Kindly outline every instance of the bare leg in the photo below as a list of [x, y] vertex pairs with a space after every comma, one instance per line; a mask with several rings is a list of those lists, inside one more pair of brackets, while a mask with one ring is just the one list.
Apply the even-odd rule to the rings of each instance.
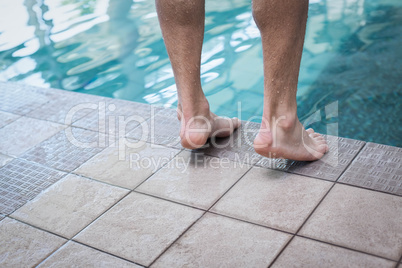
[[329, 148], [323, 137], [311, 129], [306, 131], [297, 116], [297, 108], [296, 97], [298, 77], [305, 32], [308, 8], [308, 0], [253, 0], [253, 15], [257, 25], [260, 30], [262, 39], [264, 64], [264, 104], [263, 119], [260, 131], [254, 142], [256, 152], [266, 157], [281, 158], [304, 161], [311, 161], [321, 158]]
[[239, 120], [221, 118], [210, 112], [209, 105], [201, 87], [200, 74], [201, 54], [204, 32], [204, 23], [205, 15], [204, 0], [156, 0], [157, 11], [165, 43], [173, 69], [178, 92], [178, 117], [181, 122], [180, 136], [182, 145], [187, 148], [192, 149], [198, 148], [205, 144], [208, 138], [212, 136], [224, 137], [230, 135], [240, 124]]

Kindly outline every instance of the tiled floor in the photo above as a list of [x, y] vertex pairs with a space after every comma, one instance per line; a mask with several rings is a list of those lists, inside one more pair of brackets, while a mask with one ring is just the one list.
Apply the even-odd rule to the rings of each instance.
[[331, 150], [322, 160], [311, 163], [283, 160], [269, 160], [254, 153], [251, 145], [259, 124], [245, 122], [231, 138], [219, 139], [215, 147], [210, 144], [196, 151], [183, 150], [177, 138], [179, 126], [175, 111], [129, 102], [51, 89], [42, 89], [14, 84], [0, 83], [0, 131], [2, 141], [0, 145], [0, 267], [240, 267], [399, 267], [402, 256], [402, 149], [394, 147], [335, 137], [327, 136]]

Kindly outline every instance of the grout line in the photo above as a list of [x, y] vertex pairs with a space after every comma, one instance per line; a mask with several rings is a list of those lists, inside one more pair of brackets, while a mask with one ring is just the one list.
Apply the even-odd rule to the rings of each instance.
[[398, 197], [402, 197], [401, 195], [394, 193], [384, 191], [370, 188], [367, 188], [363, 186], [356, 185], [343, 182], [335, 182], [336, 184], [348, 186], [358, 188], [360, 189], [369, 191], [379, 193], [385, 194]]
[[173, 203], [179, 205], [194, 209], [204, 211], [202, 212], [206, 212], [208, 211], [204, 208], [202, 208], [187, 204], [183, 203], [181, 203], [178, 201], [173, 200], [162, 197], [149, 193], [139, 191], [135, 190], [133, 190], [132, 193], [140, 194], [143, 195], [155, 198], [161, 200]]
[[399, 268], [398, 267], [399, 264], [402, 268], [402, 253], [401, 256], [399, 260], [399, 263], [398, 261], [395, 267], [395, 268]]
[[269, 268], [272, 267], [272, 266], [281, 255], [287, 247], [293, 240], [295, 236], [295, 234], [293, 234], [291, 238], [287, 241], [278, 253], [274, 258], [269, 264], [267, 267]]
[[146, 267], [151, 267], [157, 260], [175, 244], [177, 244], [175, 243], [182, 238], [187, 231], [193, 227], [196, 223], [200, 221], [200, 219], [204, 217], [204, 216], [207, 212], [208, 211], [204, 211], [201, 216], [190, 225], [169, 245]]
[[[298, 234], [303, 227], [312, 216], [317, 209], [330, 192], [334, 187], [336, 185], [336, 181], [334, 181], [332, 185], [329, 190], [328, 190], [317, 204], [315, 207], [304, 221], [293, 236], [285, 246], [275, 258], [268, 267], [271, 267], [283, 252], [287, 247], [296, 235], [298, 235]], [[339, 179], [348, 168], [360, 152], [360, 150], [351, 160], [339, 176], [338, 179]], [[365, 145], [365, 144], [360, 148], [362, 149]]]
[[66, 240], [62, 245], [54, 250], [49, 254], [41, 260], [35, 265], [32, 267], [38, 267], [44, 262], [52, 256], [57, 252], [69, 242], [69, 240]]
[[10, 214], [11, 215], [8, 215], [4, 218], [8, 218], [17, 221], [21, 223], [29, 226], [42, 231], [56, 236], [65, 240], [69, 240], [69, 238], [67, 237], [65, 237], [52, 231], [44, 229], [44, 228], [34, 225], [28, 222], [25, 222], [19, 219], [15, 218]]
[[[333, 184], [327, 192], [323, 197], [318, 203], [316, 206], [309, 215], [299, 228], [295, 234], [297, 235], [300, 231], [302, 228], [311, 217], [316, 210], [320, 205], [329, 193], [334, 187], [337, 184], [335, 180], [333, 183]], [[339, 176], [338, 178], [342, 176], [346, 171], [352, 163], [355, 158], [356, 158], [360, 151], [351, 159], [351, 160], [348, 165], [347, 165], [343, 171]], [[363, 148], [365, 145], [362, 146], [362, 147]]]
[[318, 207], [326, 197], [335, 185], [335, 183], [334, 181], [332, 185], [329, 189], [324, 195], [318, 203], [298, 229], [289, 241], [282, 249], [279, 253], [270, 264], [268, 267], [271, 267], [283, 252], [287, 247], [293, 239], [299, 232], [305, 224], [310, 218], [316, 210]]
[[337, 183], [338, 181], [348, 169], [353, 163], [355, 160], [360, 154], [366, 146], [367, 144], [367, 142], [364, 142], [363, 146], [360, 148], [356, 154], [351, 160], [348, 165], [347, 164], [345, 168], [335, 181]]
[[306, 239], [321, 243], [341, 248], [363, 254], [368, 255], [386, 260], [394, 262], [398, 262], [392, 259], [371, 253], [363, 251], [345, 246], [340, 245], [338, 244], [334, 244], [330, 242], [325, 241], [310, 237], [297, 234], [295, 236]]
[[[206, 213], [208, 213], [211, 208], [238, 182], [246, 174], [251, 170], [253, 166], [251, 165], [249, 165], [249, 169], [230, 187], [226, 192], [222, 194], [222, 196], [211, 205], [208, 210], [204, 211], [203, 214], [178, 236], [174, 241], [161, 252], [151, 263], [148, 267], [152, 266], [162, 255], [166, 252], [190, 229], [202, 218], [203, 218]], [[171, 202], [173, 201], [171, 200], [167, 200]], [[184, 150], [183, 148], [182, 152]]]
[[223, 197], [237, 184], [238, 184], [239, 181], [247, 174], [248, 174], [253, 167], [254, 166], [247, 164], [250, 166], [245, 173], [241, 176], [240, 177], [237, 181], [233, 183], [231, 187], [229, 187], [215, 202], [206, 210], [209, 212]]
[[97, 251], [99, 251], [108, 255], [121, 259], [121, 260], [129, 262], [133, 264], [140, 265], [142, 267], [144, 267], [144, 265], [124, 258], [109, 252], [103, 250], [89, 245], [83, 243], [75, 240], [71, 240], [72, 243], [76, 243], [89, 248], [93, 249]]
[[[168, 161], [164, 164], [159, 167], [156, 171], [152, 173], [140, 183], [133, 189], [131, 191], [133, 192], [143, 184], [151, 177], [155, 174], [157, 173], [163, 168], [173, 161], [183, 150], [184, 149], [175, 149], [179, 151]], [[165, 145], [164, 147], [166, 147]]]
[[232, 216], [218, 213], [218, 212], [211, 211], [207, 211], [207, 213], [208, 213], [223, 217], [235, 220], [250, 224], [256, 226], [268, 229], [275, 231], [276, 231], [290, 235], [295, 235], [292, 232], [279, 229], [269, 226], [267, 226], [254, 222]]
[[92, 220], [79, 231], [70, 238], [70, 240], [72, 240], [78, 235], [81, 233], [92, 224], [109, 211], [122, 201], [124, 198], [131, 194], [131, 191], [129, 191], [126, 193], [112, 205]]
[[[130, 190], [125, 194], [118, 200], [117, 200], [115, 204], [114, 204], [103, 212], [97, 217], [84, 227], [77, 233], [70, 239], [73, 239], [78, 235], [84, 230], [88, 227], [94, 222], [118, 204], [126, 197], [132, 193], [134, 192], [134, 190]], [[166, 162], [166, 164], [161, 166], [155, 173], [160, 170], [161, 168], [167, 164]], [[144, 181], [148, 179], [149, 177], [153, 175], [154, 173], [153, 173], [146, 179]], [[140, 183], [141, 184], [144, 182]], [[136, 187], [137, 188], [139, 185]], [[125, 189], [124, 187], [123, 189]]]

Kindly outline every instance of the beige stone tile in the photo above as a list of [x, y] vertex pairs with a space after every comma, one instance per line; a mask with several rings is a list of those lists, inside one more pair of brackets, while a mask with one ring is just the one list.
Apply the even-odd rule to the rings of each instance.
[[20, 117], [21, 116], [17, 115], [14, 114], [1, 111], [0, 112], [0, 128], [14, 121]]
[[5, 155], [0, 153], [0, 167], [4, 166], [5, 165], [13, 159], [12, 157]]
[[395, 267], [396, 263], [391, 261], [369, 255], [346, 249], [311, 240], [299, 237], [295, 237], [275, 262], [272, 267], [318, 267], [322, 268], [327, 267], [364, 267], [368, 268], [370, 267], [374, 268], [381, 267]]
[[38, 108], [34, 110], [27, 114], [27, 116], [44, 120], [48, 121], [52, 121], [58, 123], [67, 125], [78, 120], [84, 116], [94, 111], [98, 106], [98, 102], [104, 99], [94, 95], [80, 94], [66, 94], [57, 92], [57, 98], [53, 98], [48, 102], [42, 105]]
[[332, 184], [331, 182], [324, 181], [278, 171], [254, 167], [213, 207], [212, 211], [267, 226], [295, 233], [329, 189]]
[[[179, 150], [156, 145], [152, 145], [148, 143], [141, 143], [144, 145], [138, 148], [131, 148], [124, 146], [121, 148], [117, 146], [113, 148], [107, 148], [92, 158], [77, 169], [73, 173], [81, 174], [94, 179], [103, 181], [112, 184], [132, 189], [147, 178], [164, 164], [170, 161], [179, 151]], [[130, 143], [134, 144], [134, 141], [129, 141]]]
[[128, 191], [123, 189], [101, 183], [74, 175], [69, 175], [47, 189], [33, 200], [29, 202], [12, 214], [12, 217], [63, 236], [70, 238], [86, 226], [93, 220], [119, 200]]
[[36, 119], [26, 117], [22, 117], [0, 129], [0, 137], [2, 137], [2, 141], [0, 144], [0, 153], [12, 156], [17, 156], [23, 153], [37, 144], [48, 138], [52, 136], [65, 127], [64, 125]]
[[69, 242], [61, 248], [55, 253], [50, 257], [43, 262], [39, 267], [43, 268], [48, 267], [62, 268], [63, 267], [103, 267], [140, 268], [141, 266], [132, 263], [113, 256], [88, 247], [74, 242]]
[[131, 193], [110, 210], [84, 230], [74, 239], [83, 243], [132, 261], [147, 266], [190, 226], [195, 221], [202, 215], [202, 211], [159, 199], [138, 193]]
[[300, 231], [301, 235], [366, 252], [385, 257], [398, 261], [402, 253], [402, 198], [397, 196], [371, 191], [349, 186], [337, 184], [326, 197], [314, 213], [309, 219]]
[[59, 237], [43, 231], [9, 218], [0, 221], [0, 267], [31, 267], [38, 264], [49, 255], [67, 241]]
[[208, 209], [215, 202], [251, 167], [249, 165], [230, 161], [227, 159], [222, 159], [215, 157], [206, 156], [199, 153], [192, 153], [188, 151], [183, 151], [178, 155], [168, 164], [151, 177], [136, 190], [165, 198], [190, 205], [204, 209]]
[[158, 259], [152, 267], [267, 267], [279, 252], [291, 236], [287, 234], [277, 231], [217, 215], [211, 214], [207, 214], [193, 226], [170, 248]]

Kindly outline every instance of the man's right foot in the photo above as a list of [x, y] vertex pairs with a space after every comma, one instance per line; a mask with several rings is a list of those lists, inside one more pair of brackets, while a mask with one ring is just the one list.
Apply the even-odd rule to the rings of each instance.
[[240, 120], [236, 118], [226, 118], [218, 116], [210, 111], [209, 108], [202, 111], [197, 111], [196, 113], [192, 113], [192, 115], [187, 114], [183, 114], [180, 104], [177, 110], [178, 118], [181, 122], [180, 137], [182, 146], [188, 149], [196, 149], [201, 147], [207, 142], [208, 138], [215, 137], [226, 137], [232, 134], [234, 130], [238, 128], [241, 124]]
[[304, 127], [297, 118], [294, 122], [278, 121], [275, 125], [269, 126], [263, 123], [259, 132], [254, 142], [255, 151], [260, 155], [271, 158], [281, 158], [302, 161], [312, 161], [320, 159], [329, 149], [329, 148], [323, 136], [312, 129], [305, 130]]

